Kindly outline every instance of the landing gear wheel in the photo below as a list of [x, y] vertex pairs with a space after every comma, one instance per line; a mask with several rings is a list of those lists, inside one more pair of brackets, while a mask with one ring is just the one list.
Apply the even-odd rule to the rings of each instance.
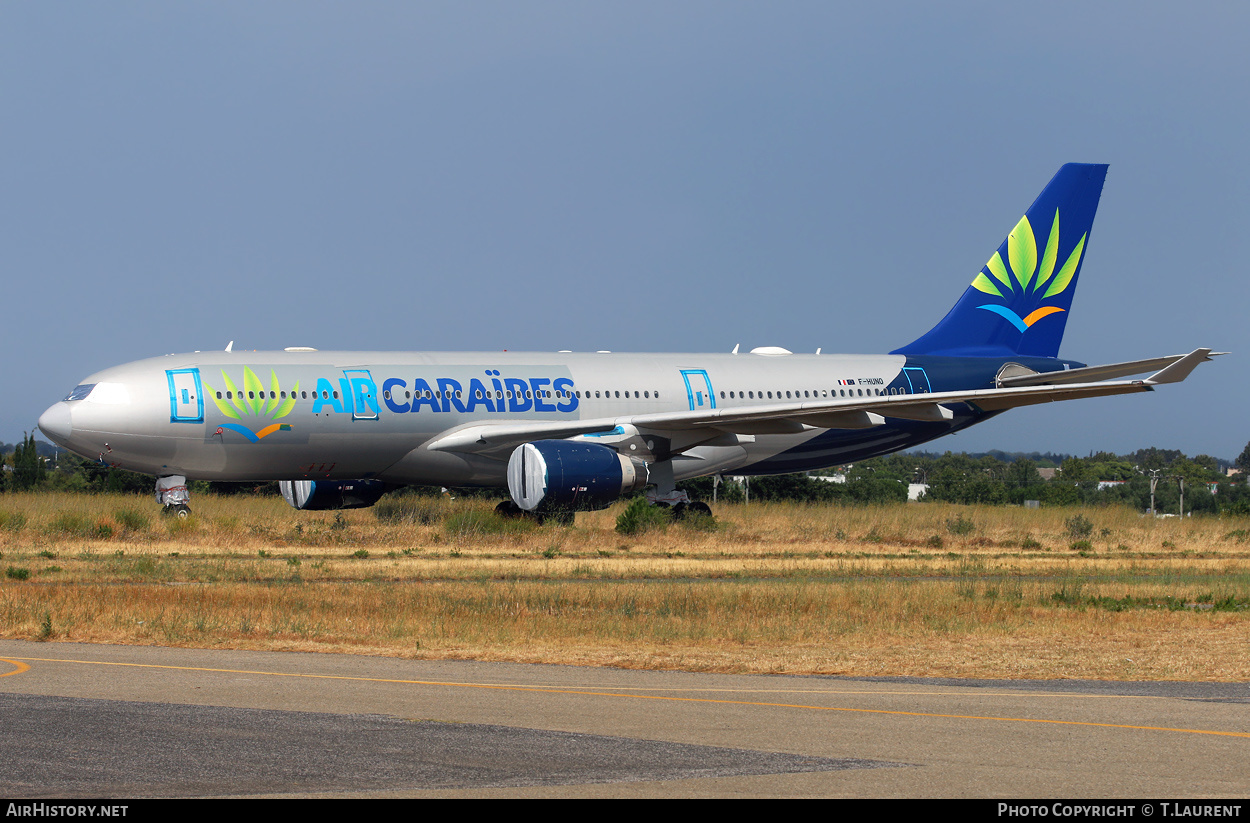
[[527, 514], [513, 500], [507, 500], [498, 504], [495, 509], [495, 513], [501, 517], [508, 518], [518, 518], [523, 517]]
[[166, 505], [162, 510], [162, 515], [176, 517], [179, 519], [187, 519], [191, 514], [191, 510], [189, 506], [185, 504], [176, 504], [174, 505]]
[[671, 507], [671, 512], [675, 520], [679, 520], [684, 519], [690, 506], [684, 502], [680, 502]]
[[690, 503], [688, 508], [687, 513], [691, 515], [698, 515], [710, 517], [713, 516], [711, 508], [704, 502], [699, 501]]

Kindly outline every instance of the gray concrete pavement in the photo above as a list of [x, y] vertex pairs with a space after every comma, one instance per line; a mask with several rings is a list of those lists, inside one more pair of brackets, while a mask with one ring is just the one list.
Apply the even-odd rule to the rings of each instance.
[[752, 676], [304, 654], [0, 641], [0, 745], [10, 766], [0, 772], [0, 794], [19, 797], [244, 795], [609, 796], [1241, 797], [1250, 792], [1250, 688], [1245, 684], [1036, 682]]

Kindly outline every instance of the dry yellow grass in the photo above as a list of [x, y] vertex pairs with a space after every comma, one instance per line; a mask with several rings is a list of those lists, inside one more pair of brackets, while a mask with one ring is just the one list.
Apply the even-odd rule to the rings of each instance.
[[[678, 525], [630, 538], [613, 531], [619, 508], [579, 515], [574, 529], [495, 522], [487, 504], [473, 501], [422, 501], [428, 524], [380, 520], [372, 510], [316, 514], [296, 512], [275, 498], [197, 498], [192, 521], [164, 520], [147, 500], [116, 496], [8, 495], [0, 500], [0, 636], [101, 642], [334, 651], [380, 654], [730, 671], [848, 674], [1250, 680], [1250, 520], [1151, 519], [1123, 510], [1037, 510], [924, 504], [855, 508], [760, 505], [718, 507], [719, 530], [705, 533]], [[1075, 551], [1068, 521], [1079, 514], [1093, 527]]]

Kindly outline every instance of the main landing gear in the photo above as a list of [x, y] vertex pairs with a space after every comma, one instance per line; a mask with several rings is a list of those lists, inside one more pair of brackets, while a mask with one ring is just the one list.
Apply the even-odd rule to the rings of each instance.
[[188, 504], [190, 496], [184, 476], [166, 476], [157, 478], [155, 493], [157, 502], [163, 504], [162, 515], [185, 519], [190, 516], [191, 510]]
[[495, 511], [500, 517], [520, 519], [522, 518], [531, 519], [542, 525], [550, 522], [563, 526], [571, 526], [574, 522], [574, 512], [570, 510], [560, 510], [543, 513], [530, 512], [522, 509], [512, 500], [506, 500], [496, 506]]
[[672, 507], [672, 512], [675, 518], [679, 520], [689, 516], [704, 516], [711, 517], [713, 516], [711, 508], [705, 502], [699, 501], [685, 503], [678, 503]]
[[648, 489], [644, 496], [652, 506], [668, 506], [676, 520], [683, 519], [688, 516], [713, 516], [710, 506], [703, 501], [690, 501], [689, 497], [686, 492], [674, 489], [666, 493], [662, 493], [656, 489]]

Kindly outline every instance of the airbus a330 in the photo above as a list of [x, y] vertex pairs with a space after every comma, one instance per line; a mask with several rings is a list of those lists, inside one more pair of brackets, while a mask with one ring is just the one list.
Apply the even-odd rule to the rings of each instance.
[[39, 418], [39, 427], [52, 441], [103, 465], [156, 475], [158, 496], [172, 512], [188, 513], [186, 480], [279, 481], [286, 500], [301, 510], [369, 506], [388, 490], [406, 484], [500, 487], [511, 495], [500, 508], [516, 513], [568, 519], [573, 511], [597, 509], [642, 488], [653, 503], [685, 508], [690, 502], [675, 484], [685, 479], [714, 474], [757, 475], [814, 470], [902, 450], [966, 428], [1017, 406], [1149, 391], [1157, 385], [1181, 381], [1212, 352], [1203, 347], [1184, 354], [1092, 367], [1058, 356], [1108, 166], [1070, 163], [1062, 167], [939, 324], [912, 342], [882, 355], [793, 354], [777, 347], [722, 354], [317, 351], [312, 349], [167, 355], [110, 368], [89, 376]]

